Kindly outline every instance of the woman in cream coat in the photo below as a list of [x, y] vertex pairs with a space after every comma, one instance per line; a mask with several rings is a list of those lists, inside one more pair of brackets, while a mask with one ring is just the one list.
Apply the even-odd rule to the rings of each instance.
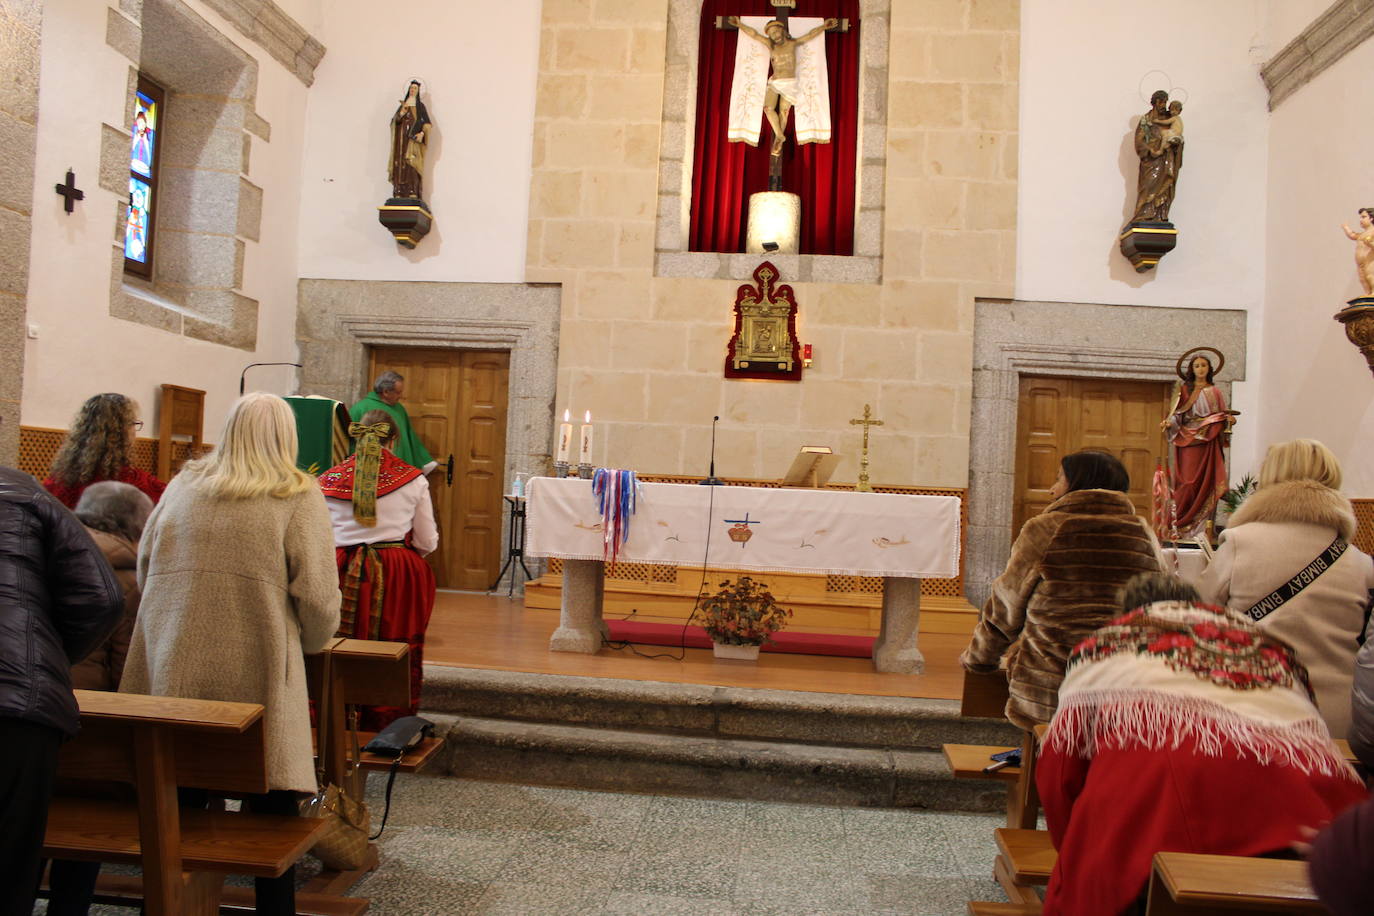
[[[1300, 439], [1271, 446], [1261, 467], [1258, 488], [1232, 517], [1214, 557], [1197, 584], [1203, 600], [1244, 615], [1322, 556], [1339, 539], [1348, 545], [1356, 526], [1351, 503], [1338, 492], [1342, 473], [1338, 461], [1324, 445], [1313, 440]], [[1342, 554], [1296, 595], [1257, 621], [1260, 628], [1294, 648], [1301, 663], [1307, 667], [1322, 716], [1334, 738], [1346, 738], [1351, 722], [1351, 689], [1358, 642], [1363, 631], [1370, 588], [1374, 588], [1374, 560], [1353, 546], [1347, 546]]]
[[[298, 793], [315, 792], [316, 783], [303, 655], [320, 651], [338, 628], [340, 603], [331, 527], [323, 496], [312, 478], [295, 468], [297, 440], [294, 416], [285, 401], [273, 395], [253, 392], [232, 406], [217, 448], [208, 458], [187, 465], [169, 486], [147, 523], [139, 550], [138, 579], [144, 592], [120, 688], [122, 692], [263, 704], [269, 793], [248, 800], [251, 809], [262, 813], [295, 814]], [[294, 912], [293, 869], [279, 879], [258, 879], [259, 912]]]

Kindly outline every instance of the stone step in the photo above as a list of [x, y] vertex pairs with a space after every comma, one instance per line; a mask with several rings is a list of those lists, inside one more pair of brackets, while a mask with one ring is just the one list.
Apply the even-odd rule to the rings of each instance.
[[1020, 732], [1003, 720], [960, 718], [957, 701], [773, 690], [541, 674], [500, 670], [426, 666], [422, 707], [425, 713], [647, 732], [688, 737], [789, 742], [820, 746], [937, 751], [945, 743], [1017, 746]]
[[941, 810], [1000, 811], [1005, 803], [1005, 787], [998, 782], [954, 779], [938, 751], [836, 746], [703, 735], [691, 735], [444, 714], [425, 709], [447, 741], [440, 765], [450, 775], [467, 778], [614, 791], [873, 807], [919, 807]]

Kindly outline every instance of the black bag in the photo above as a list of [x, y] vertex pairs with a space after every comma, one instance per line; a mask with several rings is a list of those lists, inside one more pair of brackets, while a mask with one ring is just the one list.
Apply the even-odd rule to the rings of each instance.
[[368, 839], [376, 840], [383, 833], [388, 819], [394, 782], [405, 752], [418, 746], [424, 738], [433, 736], [436, 727], [431, 721], [418, 716], [410, 716], [395, 720], [378, 733], [362, 750], [380, 756], [393, 758], [385, 791], [385, 804], [383, 816], [378, 831]]
[[398, 719], [389, 724], [380, 732], [362, 749], [366, 752], [390, 758], [399, 758], [407, 751], [419, 745], [424, 738], [433, 736], [435, 726], [431, 721], [418, 716], [411, 716]]

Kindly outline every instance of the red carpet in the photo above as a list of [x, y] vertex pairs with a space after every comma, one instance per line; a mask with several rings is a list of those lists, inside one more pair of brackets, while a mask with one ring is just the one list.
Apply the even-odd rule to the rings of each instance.
[[[773, 635], [772, 643], [764, 643], [762, 652], [865, 658], [872, 658], [874, 638], [850, 635], [790, 632], [785, 630]], [[611, 619], [607, 620], [610, 641], [662, 646], [700, 648], [711, 649], [712, 642], [701, 626], [686, 627], [685, 640], [682, 624], [663, 624]]]

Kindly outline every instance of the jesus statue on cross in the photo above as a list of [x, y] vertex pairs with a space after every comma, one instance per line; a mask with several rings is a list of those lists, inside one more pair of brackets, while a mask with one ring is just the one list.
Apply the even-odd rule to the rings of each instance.
[[790, 35], [785, 21], [775, 19], [764, 25], [764, 35], [741, 21], [739, 16], [730, 16], [726, 21], [748, 37], [763, 44], [768, 52], [770, 61], [770, 72], [763, 104], [763, 112], [773, 130], [772, 157], [777, 158], [781, 156], [785, 141], [785, 133], [792, 107], [798, 103], [801, 97], [798, 89], [797, 70], [797, 47], [814, 39], [825, 32], [840, 27], [839, 19], [831, 18], [797, 39]]

